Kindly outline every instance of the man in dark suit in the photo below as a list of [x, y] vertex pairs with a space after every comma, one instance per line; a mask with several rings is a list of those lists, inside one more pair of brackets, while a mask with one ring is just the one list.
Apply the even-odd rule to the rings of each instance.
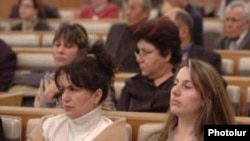
[[7, 45], [4, 41], [0, 39], [0, 91], [7, 91], [10, 86], [10, 85], [14, 78], [14, 75], [16, 67], [17, 59], [16, 54], [12, 51], [11, 47]]
[[191, 41], [193, 25], [193, 21], [191, 17], [187, 12], [182, 9], [177, 8], [173, 8], [173, 9], [165, 13], [165, 16], [167, 16], [176, 23], [179, 29], [179, 33], [181, 40], [181, 46], [183, 54], [183, 60], [189, 58], [193, 58], [201, 60], [206, 62], [210, 64], [220, 73], [222, 73], [221, 70], [221, 56], [217, 53], [211, 50], [210, 50], [200, 47]]
[[[42, 7], [43, 5], [44, 12], [46, 16], [46, 18], [60, 18], [60, 16], [57, 8], [51, 5], [47, 4], [43, 4]], [[9, 18], [19, 18], [19, 10], [20, 4], [18, 3], [16, 4], [14, 4], [11, 9], [9, 16]]]
[[3, 128], [2, 118], [0, 116], [0, 140], [2, 141], [6, 141], [6, 140]]
[[139, 72], [139, 67], [135, 57], [134, 53], [137, 49], [137, 45], [135, 41], [132, 38], [133, 31], [142, 23], [146, 21], [148, 19], [151, 7], [150, 0], [128, 0], [125, 14], [126, 12], [126, 23], [124, 24], [117, 24], [112, 26], [109, 32], [106, 43], [106, 46], [109, 52], [117, 58], [120, 63], [120, 67], [119, 71], [124, 72]]
[[248, 8], [247, 3], [246, 3], [243, 1], [233, 1], [226, 7], [225, 14], [226, 19], [225, 20], [225, 37], [224, 35], [217, 41], [215, 49], [220, 49], [236, 50], [240, 49], [249, 50], [250, 48], [250, 32], [249, 25], [248, 20], [249, 22], [248, 15]]
[[187, 0], [165, 0], [166, 5], [167, 4], [170, 4], [171, 7], [176, 7], [183, 9], [189, 13], [193, 20], [194, 22], [195, 20], [192, 33], [192, 41], [196, 44], [202, 46], [203, 44], [203, 19], [202, 14], [198, 7]]

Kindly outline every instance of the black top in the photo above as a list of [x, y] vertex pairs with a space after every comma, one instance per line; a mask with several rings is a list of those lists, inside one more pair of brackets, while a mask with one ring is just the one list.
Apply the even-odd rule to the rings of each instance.
[[17, 59], [16, 55], [12, 50], [10, 46], [6, 44], [3, 40], [0, 39], [0, 49], [1, 47], [0, 56], [0, 91], [5, 91], [9, 89], [14, 78], [15, 71], [16, 67]]
[[122, 93], [117, 105], [117, 110], [124, 111], [145, 112], [162, 112], [164, 113], [169, 109], [170, 95], [171, 88], [173, 87], [173, 81], [174, 77], [173, 76], [168, 79], [159, 86], [157, 88], [154, 84], [152, 80], [147, 79], [139, 74], [127, 80], [125, 86], [122, 91]]
[[[45, 21], [40, 21], [35, 25], [33, 30], [36, 31], [46, 31], [50, 30], [50, 28], [47, 22]], [[19, 23], [15, 25], [11, 28], [11, 30], [16, 31], [21, 31], [22, 29], [22, 23]]]
[[0, 119], [0, 141], [6, 141], [5, 134], [4, 133], [2, 121], [1, 116]]

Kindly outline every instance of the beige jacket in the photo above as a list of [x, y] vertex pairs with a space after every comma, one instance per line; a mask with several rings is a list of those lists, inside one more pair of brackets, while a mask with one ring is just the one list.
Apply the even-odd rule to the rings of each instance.
[[[123, 117], [112, 117], [111, 120], [113, 120], [113, 123], [103, 130], [93, 141], [129, 141], [129, 137], [128, 132], [126, 128], [126, 119]], [[51, 115], [43, 117], [35, 128], [31, 133], [27, 140], [28, 141], [43, 141], [42, 131], [42, 127], [43, 121], [48, 118], [55, 115]]]

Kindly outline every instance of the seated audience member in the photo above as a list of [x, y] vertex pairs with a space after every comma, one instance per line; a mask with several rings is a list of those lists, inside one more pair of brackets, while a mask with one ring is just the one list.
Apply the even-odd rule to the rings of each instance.
[[77, 18], [91, 18], [96, 19], [113, 18], [118, 18], [119, 14], [119, 7], [115, 4], [108, 1], [110, 0], [91, 0], [91, 2], [90, 4], [86, 4], [86, 3], [81, 6], [78, 15], [77, 13]]
[[225, 12], [225, 20], [224, 24], [225, 30], [225, 34], [220, 38], [216, 44], [216, 49], [226, 49], [230, 50], [245, 49], [247, 50], [250, 49], [250, 38], [249, 19], [249, 9], [247, 5], [244, 1], [233, 1], [227, 5]]
[[193, 33], [192, 37], [192, 41], [198, 45], [202, 46], [203, 44], [203, 19], [202, 14], [198, 7], [193, 4], [187, 0], [164, 0], [164, 5], [161, 7], [166, 10], [162, 10], [164, 13], [162, 13], [163, 16], [166, 11], [167, 13], [167, 10], [171, 9], [171, 7], [176, 7], [184, 9], [188, 12], [193, 19], [194, 23]]
[[[90, 46], [88, 40], [88, 35], [85, 28], [82, 26], [78, 24], [62, 24], [55, 33], [53, 41], [53, 52], [52, 52], [56, 68], [61, 67], [71, 62], [77, 55], [78, 54], [82, 52], [89, 52], [90, 48]], [[61, 97], [58, 96], [60, 93], [55, 84], [54, 79], [54, 74], [53, 72], [51, 73], [47, 73], [42, 80], [41, 80], [39, 89], [36, 95], [34, 103], [34, 107], [51, 107], [49, 108], [57, 107], [61, 107]], [[106, 110], [113, 110], [115, 107], [113, 101], [113, 97], [109, 97], [102, 103], [103, 107], [102, 108]], [[109, 95], [113, 96], [113, 91], [111, 91]]]
[[203, 17], [209, 17], [218, 18], [222, 18], [220, 19], [224, 18], [224, 10], [226, 6], [226, 0], [203, 0], [202, 3], [201, 9]]
[[175, 67], [179, 64], [181, 60], [181, 56], [180, 41], [178, 29], [176, 25], [171, 20], [166, 17], [159, 17], [142, 24], [138, 28], [134, 33], [134, 37], [137, 42], [139, 52], [136, 54], [137, 60], [139, 64], [141, 72], [137, 75], [127, 80], [124, 87], [120, 98], [117, 106], [117, 110], [124, 111], [149, 112], [166, 112], [169, 107], [170, 90], [173, 85], [173, 71]]
[[126, 24], [116, 24], [112, 26], [109, 32], [106, 43], [106, 46], [108, 50], [113, 56], [117, 57], [121, 65], [120, 66], [119, 71], [124, 72], [138, 72], [139, 68], [138, 64], [134, 55], [134, 53], [137, 49], [137, 47], [136, 43], [132, 38], [132, 34], [135, 29], [149, 18], [150, 11], [151, 7], [150, 0], [128, 0], [127, 2], [127, 6], [125, 10], [126, 20]]
[[235, 115], [225, 89], [224, 84], [217, 71], [210, 65], [202, 61], [194, 59], [188, 59], [181, 64], [177, 70], [174, 80], [174, 86], [171, 91], [170, 104], [170, 108], [165, 125], [162, 131], [158, 131], [159, 135], [155, 130], [147, 141], [156, 141], [181, 140], [185, 137], [185, 140], [204, 141], [204, 125], [218, 125], [235, 124]]
[[0, 140], [2, 141], [6, 141], [6, 140], [3, 128], [2, 118], [0, 116]]
[[117, 118], [111, 119], [101, 115], [101, 104], [106, 98], [114, 78], [114, 68], [113, 61], [108, 54], [104, 52], [105, 48], [94, 46], [92, 51], [87, 54], [79, 54], [74, 61], [69, 64], [58, 69], [55, 74], [55, 81], [57, 88], [62, 92], [62, 101], [64, 113], [43, 118], [42, 123], [36, 127], [29, 137], [28, 141], [83, 141], [81, 140], [90, 141], [128, 141], [128, 134], [126, 128], [126, 122], [125, 118]]
[[[42, 5], [43, 10], [44, 8], [45, 17], [48, 18], [60, 18], [60, 16], [57, 8], [49, 4], [45, 4], [41, 2], [43, 1], [41, 0], [39, 0]], [[9, 18], [20, 18], [19, 11], [21, 0], [19, 0], [19, 3], [13, 5], [11, 9], [11, 11], [9, 15]]]
[[50, 28], [48, 24], [44, 19], [45, 17], [43, 7], [42, 9], [41, 5], [38, 0], [21, 0], [20, 2], [20, 6], [19, 10], [20, 18], [21, 22], [17, 24], [12, 27], [12, 30], [17, 31], [39, 31], [50, 30]]
[[[77, 55], [80, 52], [89, 52], [88, 36], [86, 31], [85, 28], [78, 24], [62, 24], [55, 33], [53, 41], [53, 50], [52, 52], [54, 61], [57, 68], [65, 65], [72, 61]], [[47, 73], [41, 81], [40, 86], [35, 98], [34, 105], [36, 107], [53, 107], [60, 106], [58, 102], [58, 100], [55, 96], [59, 91], [56, 87], [54, 80], [54, 73]]]
[[13, 52], [10, 46], [6, 44], [3, 40], [0, 39], [0, 50], [1, 48], [0, 55], [0, 91], [5, 91], [9, 89], [14, 78], [17, 61], [17, 58], [15, 52]]
[[200, 47], [191, 41], [192, 34], [194, 23], [191, 17], [185, 10], [178, 8], [173, 8], [164, 14], [167, 16], [173, 21], [174, 21], [179, 29], [179, 35], [181, 40], [182, 58], [184, 60], [188, 58], [194, 58], [202, 60], [213, 65], [218, 72], [221, 73], [221, 56], [217, 53], [211, 50], [210, 50]]

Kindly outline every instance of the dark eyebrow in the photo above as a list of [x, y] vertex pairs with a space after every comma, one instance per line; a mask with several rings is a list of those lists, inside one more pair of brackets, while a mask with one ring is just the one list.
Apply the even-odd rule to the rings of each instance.
[[[188, 83], [188, 82], [192, 83], [192, 81], [190, 80], [184, 80], [184, 83]], [[175, 82], [179, 82], [179, 79], [177, 78], [174, 79]]]

